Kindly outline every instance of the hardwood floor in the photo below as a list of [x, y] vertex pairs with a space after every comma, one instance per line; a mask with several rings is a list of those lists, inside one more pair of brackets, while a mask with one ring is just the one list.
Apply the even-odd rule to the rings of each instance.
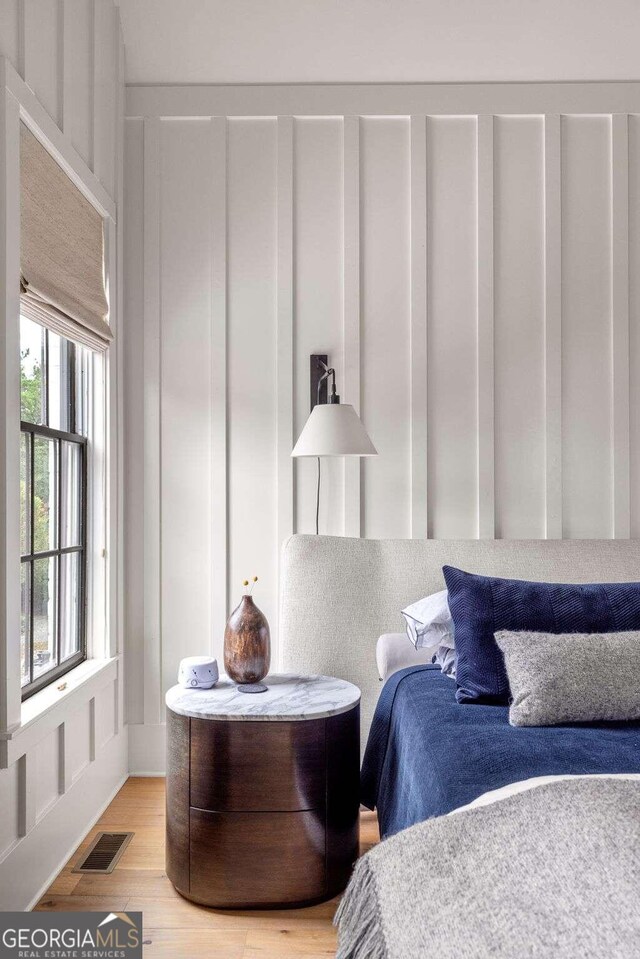
[[[324, 959], [335, 955], [336, 936], [332, 920], [339, 899], [302, 909], [258, 911], [232, 911], [207, 909], [188, 902], [175, 892], [164, 871], [164, 778], [130, 778], [52, 884], [35, 908], [44, 911], [80, 910], [139, 911], [143, 912], [144, 950], [145, 959], [264, 959]], [[134, 831], [135, 835], [112, 874], [91, 876], [73, 873], [72, 869], [97, 832], [105, 829]], [[361, 855], [379, 840], [376, 815], [364, 811], [361, 815]]]

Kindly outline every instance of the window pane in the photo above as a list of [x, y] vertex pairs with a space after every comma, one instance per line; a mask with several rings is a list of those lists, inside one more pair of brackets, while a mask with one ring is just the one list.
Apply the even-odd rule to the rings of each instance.
[[21, 555], [25, 555], [31, 552], [30, 545], [30, 434], [23, 433], [21, 437], [20, 458], [20, 543]]
[[80, 565], [81, 553], [70, 553], [61, 556], [61, 611], [60, 658], [61, 662], [78, 651], [80, 647]]
[[28, 561], [21, 564], [21, 621], [20, 644], [21, 676], [21, 685], [24, 685], [30, 681], [30, 647], [29, 643], [30, 609], [29, 599], [30, 585], [31, 565]]
[[56, 580], [58, 556], [33, 561], [34, 571], [33, 596], [33, 635], [34, 679], [55, 665], [57, 611], [56, 606]]
[[70, 345], [69, 341], [48, 330], [47, 377], [47, 394], [48, 426], [65, 431], [69, 431], [69, 408], [70, 374], [68, 357]]
[[[21, 563], [21, 615], [20, 636], [21, 680], [24, 696], [29, 696], [37, 679], [47, 682], [49, 671], [84, 650], [84, 622], [83, 599], [86, 573], [83, 543], [84, 531], [86, 447], [61, 437], [40, 435], [37, 430], [21, 435], [20, 460], [20, 539], [21, 557], [52, 552], [56, 554]], [[95, 359], [91, 352], [21, 316], [21, 414], [23, 421], [67, 433], [88, 437], [90, 419], [93, 415], [90, 393]], [[75, 550], [62, 556], [60, 550]]]
[[56, 548], [57, 532], [57, 477], [56, 473], [57, 441], [36, 435], [34, 439], [34, 552], [43, 552]]
[[40, 424], [44, 424], [44, 405], [43, 382], [44, 356], [44, 332], [43, 328], [22, 316], [20, 322], [21, 385], [21, 419], [27, 422]]
[[81, 459], [82, 453], [79, 444], [62, 441], [61, 446], [61, 479], [62, 489], [61, 544], [62, 548], [80, 545], [81, 471]]

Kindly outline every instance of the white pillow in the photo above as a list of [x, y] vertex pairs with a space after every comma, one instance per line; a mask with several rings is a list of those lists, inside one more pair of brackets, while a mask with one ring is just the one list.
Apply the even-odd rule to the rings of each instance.
[[405, 619], [407, 635], [416, 649], [444, 646], [451, 649], [455, 648], [453, 620], [448, 605], [448, 591], [445, 589], [422, 599], [405, 608], [402, 613]]

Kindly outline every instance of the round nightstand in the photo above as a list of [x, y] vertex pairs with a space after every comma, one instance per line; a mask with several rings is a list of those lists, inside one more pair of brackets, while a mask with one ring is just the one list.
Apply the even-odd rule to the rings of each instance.
[[265, 680], [269, 691], [255, 696], [242, 695], [226, 676], [212, 690], [173, 688], [167, 692], [167, 814], [166, 857], [167, 875], [181, 895], [201, 904], [230, 908], [304, 904], [333, 897], [345, 887], [358, 852], [359, 772], [359, 688], [345, 681], [323, 676], [271, 675]]

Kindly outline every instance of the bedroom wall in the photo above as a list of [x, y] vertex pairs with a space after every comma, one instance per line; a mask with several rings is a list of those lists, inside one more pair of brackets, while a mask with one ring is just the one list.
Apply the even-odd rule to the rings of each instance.
[[[109, 665], [32, 722], [23, 725], [13, 737], [0, 743], [0, 909], [28, 909], [50, 882], [124, 780], [127, 768], [127, 737], [123, 727], [122, 635], [121, 626], [113, 625], [113, 658]], [[72, 147], [95, 174], [120, 214], [122, 189], [124, 50], [117, 7], [109, 0], [2, 0], [0, 7], [0, 56], [6, 57], [33, 92], [63, 135], [59, 142], [67, 152]], [[117, 275], [110, 274], [112, 320], [116, 329], [119, 316]], [[115, 232], [116, 251], [111, 248], [111, 266], [122, 267], [119, 258], [121, 217]], [[112, 416], [117, 419], [115, 393], [116, 374], [112, 374]], [[113, 447], [111, 486], [117, 475], [117, 450]], [[2, 156], [4, 160], [6, 121], [2, 115]], [[116, 582], [112, 584], [112, 612], [116, 610]], [[0, 214], [4, 220], [8, 208], [0, 202]], [[17, 268], [19, 259], [10, 251]], [[112, 368], [117, 363], [112, 351]], [[4, 252], [0, 252], [4, 270]]]
[[289, 452], [308, 415], [308, 355], [328, 351], [344, 401], [356, 404], [380, 455], [361, 464], [323, 461], [321, 532], [371, 537], [638, 537], [640, 530], [640, 91], [638, 85], [496, 85], [463, 86], [187, 88], [129, 87], [126, 132], [127, 489], [128, 693], [132, 769], [162, 769], [163, 696], [183, 655], [210, 650], [220, 657], [225, 617], [239, 597], [242, 577], [259, 574], [257, 597], [277, 636], [278, 551], [288, 533], [314, 531], [315, 461], [290, 461]]
[[119, 0], [128, 49], [128, 83], [209, 83], [392, 82], [434, 81], [438, 82], [598, 80], [638, 78], [637, 38], [640, 32], [640, 11], [636, 0], [608, 0], [604, 17], [602, 0], [454, 0], [322, 0], [235, 0], [129, 0]]

